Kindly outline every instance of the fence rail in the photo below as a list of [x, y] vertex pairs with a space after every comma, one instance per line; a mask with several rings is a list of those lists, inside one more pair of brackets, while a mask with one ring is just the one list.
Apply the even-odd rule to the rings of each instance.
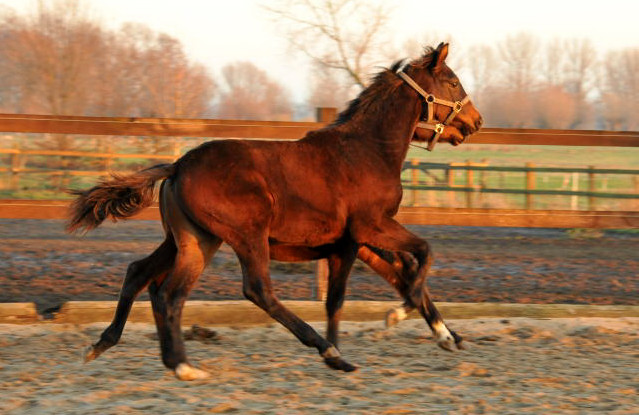
[[[623, 228], [639, 228], [639, 212], [613, 211], [534, 210], [516, 209], [478, 209], [456, 208], [401, 207], [395, 218], [400, 222], [409, 225], [487, 226], [506, 227], [576, 228], [618, 229]], [[67, 219], [69, 200], [19, 200], [5, 199], [0, 201], [0, 218], [9, 219]], [[153, 205], [130, 219], [135, 220], [160, 220], [159, 209], [157, 205]]]
[[[608, 168], [538, 167], [529, 162], [526, 166], [490, 166], [486, 163], [434, 163], [412, 160], [404, 163], [403, 172], [411, 171], [411, 180], [404, 182], [404, 188], [412, 192], [410, 199], [414, 204], [417, 199], [416, 191], [436, 191], [478, 193], [490, 193], [520, 195], [526, 195], [526, 209], [533, 209], [533, 195], [546, 195], [584, 197], [588, 197], [588, 210], [595, 210], [595, 198], [624, 199], [632, 199], [639, 200], [639, 169], [612, 169]], [[537, 189], [537, 173], [587, 174], [587, 190], [567, 189]], [[474, 182], [474, 172], [526, 173], [519, 188], [497, 188], [487, 187], [484, 178], [480, 178], [479, 183]], [[597, 175], [631, 175], [630, 185], [633, 189], [633, 193], [608, 192], [596, 191], [596, 185]], [[430, 177], [437, 177], [432, 174], [433, 170], [444, 172], [444, 177], [435, 180], [436, 184], [430, 185], [421, 180], [415, 172], [421, 172]], [[463, 171], [467, 172], [465, 185], [454, 184], [454, 172]], [[467, 198], [467, 207], [472, 207], [472, 198]]]
[[[186, 119], [151, 118], [95, 117], [14, 114], [0, 114], [0, 131], [5, 132], [102, 135], [145, 136], [225, 137], [237, 138], [294, 139], [303, 137], [307, 132], [326, 126], [328, 119], [321, 122], [256, 121], [236, 120]], [[485, 128], [472, 137], [472, 143], [477, 144], [546, 145], [639, 147], [639, 132], [587, 130], [526, 129]]]

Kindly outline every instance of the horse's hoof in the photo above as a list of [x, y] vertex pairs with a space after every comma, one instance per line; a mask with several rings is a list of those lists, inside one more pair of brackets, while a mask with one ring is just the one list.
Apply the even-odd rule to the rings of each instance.
[[450, 332], [454, 339], [455, 344], [458, 350], [465, 350], [466, 348], [464, 341], [463, 343], [463, 338], [460, 336], [455, 332], [451, 330]]
[[451, 352], [454, 352], [455, 347], [455, 343], [453, 337], [451, 336], [445, 336], [447, 337], [441, 339], [437, 341], [437, 345], [444, 350]]
[[407, 318], [407, 313], [403, 307], [392, 309], [387, 312], [385, 318], [385, 322], [386, 328], [392, 327]]
[[87, 363], [91, 361], [96, 359], [99, 355], [95, 349], [94, 346], [88, 346], [83, 350], [82, 357], [84, 363]]
[[187, 363], [180, 363], [175, 370], [175, 375], [179, 380], [188, 381], [204, 379], [210, 377], [210, 374], [207, 372], [193, 367]]
[[329, 357], [324, 359], [324, 363], [331, 368], [336, 370], [340, 370], [346, 372], [352, 372], [358, 369], [356, 366], [350, 364], [344, 360], [339, 357]]
[[391, 309], [386, 313], [385, 320], [385, 324], [386, 328], [392, 327], [393, 326], [399, 323], [399, 317], [397, 314], [395, 309]]

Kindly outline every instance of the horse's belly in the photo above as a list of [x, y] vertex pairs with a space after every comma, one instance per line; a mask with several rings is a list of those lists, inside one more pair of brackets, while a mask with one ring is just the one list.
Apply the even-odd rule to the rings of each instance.
[[333, 243], [341, 238], [344, 234], [346, 221], [341, 219], [338, 215], [317, 215], [301, 214], [289, 211], [284, 219], [272, 222], [268, 238], [276, 243], [296, 246], [311, 247], [316, 247]]
[[282, 244], [275, 241], [270, 241], [270, 258], [274, 260], [285, 262], [299, 262], [315, 260], [322, 258], [325, 258], [330, 250], [331, 245], [315, 247], [300, 246], [294, 245]]

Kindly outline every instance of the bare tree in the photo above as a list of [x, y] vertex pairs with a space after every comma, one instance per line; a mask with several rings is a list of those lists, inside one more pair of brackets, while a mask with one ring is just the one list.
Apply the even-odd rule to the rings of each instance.
[[147, 103], [138, 103], [139, 107], [150, 115], [162, 117], [201, 117], [208, 113], [210, 106], [210, 102], [214, 95], [216, 86], [212, 79], [208, 75], [206, 69], [201, 65], [189, 62], [180, 42], [174, 38], [163, 34], [157, 34], [152, 36], [149, 42], [140, 55], [140, 60], [134, 63], [144, 71], [139, 75], [141, 83], [141, 96], [147, 99]]
[[472, 80], [471, 89], [474, 103], [479, 106], [483, 105], [484, 97], [486, 90], [492, 86], [498, 77], [497, 71], [499, 63], [496, 58], [496, 52], [492, 46], [484, 45], [472, 47], [468, 52], [466, 59], [466, 66], [468, 67]]
[[601, 100], [603, 109], [603, 121], [607, 128], [634, 130], [639, 129], [639, 119], [637, 115], [639, 108], [639, 48], [628, 48], [624, 50], [609, 52], [603, 63], [601, 86], [602, 94]]
[[311, 108], [326, 107], [342, 108], [347, 104], [349, 99], [351, 86], [343, 73], [336, 73], [327, 69], [326, 67], [318, 65], [314, 65], [313, 72], [311, 78], [311, 88], [308, 103]]
[[534, 111], [536, 122], [536, 126], [540, 128], [547, 128], [566, 129], [570, 128], [574, 125], [578, 110], [579, 102], [575, 94], [570, 93], [560, 86], [553, 85], [549, 85], [535, 92]]
[[4, 23], [5, 40], [3, 51], [4, 63], [3, 68], [15, 82], [13, 86], [19, 94], [21, 111], [58, 114], [83, 114], [83, 106], [92, 92], [89, 86], [91, 72], [95, 70], [94, 56], [103, 52], [102, 30], [88, 18], [86, 12], [76, 0], [57, 1], [53, 6], [39, 1], [37, 10], [33, 15], [25, 17], [14, 15], [8, 17]]
[[377, 64], [385, 41], [385, 34], [389, 20], [390, 8], [382, 1], [346, 0], [280, 0], [264, 6], [272, 15], [278, 25], [283, 25], [283, 35], [290, 41], [291, 47], [309, 57], [315, 64], [345, 73], [354, 84], [363, 88], [367, 83], [367, 77], [372, 71], [372, 67]]
[[190, 62], [179, 41], [166, 35], [155, 33], [141, 25], [126, 25], [121, 32], [107, 31], [91, 18], [83, 3], [77, 0], [39, 1], [33, 13], [23, 16], [4, 11], [0, 33], [3, 46], [0, 50], [0, 78], [3, 82], [3, 88], [0, 92], [0, 103], [6, 111], [52, 114], [152, 116], [173, 117], [198, 117], [208, 113], [215, 90], [215, 84], [202, 65]]
[[218, 116], [222, 118], [268, 120], [289, 120], [292, 115], [292, 107], [288, 91], [278, 83], [270, 78], [267, 73], [249, 62], [237, 62], [223, 66], [222, 71], [225, 87], [221, 94], [218, 106]]
[[481, 111], [488, 125], [492, 127], [517, 128], [531, 128], [535, 126], [535, 103], [531, 94], [524, 92], [510, 89], [507, 84], [506, 86], [490, 86], [485, 89], [483, 95]]
[[537, 74], [539, 71], [538, 60], [539, 40], [535, 37], [526, 33], [520, 33], [516, 35], [506, 37], [498, 46], [498, 51], [501, 59], [502, 67], [501, 69], [504, 82], [504, 86], [519, 92], [527, 92], [533, 89], [537, 81]]

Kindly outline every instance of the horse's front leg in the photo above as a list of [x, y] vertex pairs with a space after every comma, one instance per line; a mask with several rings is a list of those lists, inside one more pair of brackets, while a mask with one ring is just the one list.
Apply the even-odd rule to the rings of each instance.
[[[417, 308], [433, 332], [439, 346], [446, 350], [452, 351], [454, 346], [461, 349], [462, 338], [448, 329], [435, 305], [430, 298], [426, 285], [426, 275], [432, 261], [431, 249], [428, 243], [410, 232], [394, 220], [387, 218], [375, 227], [363, 226], [356, 228], [357, 241], [378, 249], [360, 250], [359, 257], [370, 265], [396, 288], [405, 301], [402, 307], [392, 310], [386, 321], [401, 320], [413, 309]], [[392, 266], [384, 266], [382, 261], [387, 263]]]
[[349, 243], [337, 252], [329, 255], [328, 260], [329, 275], [328, 276], [328, 289], [326, 303], [327, 319], [327, 340], [335, 346], [338, 347], [338, 330], [341, 312], [345, 296], [346, 287], [346, 283], [356, 257], [357, 247], [354, 243]]
[[269, 250], [267, 237], [255, 238], [228, 242], [236, 253], [242, 268], [243, 280], [243, 292], [245, 297], [269, 314], [272, 318], [279, 322], [296, 336], [306, 346], [316, 348], [328, 366], [332, 368], [349, 372], [355, 370], [355, 367], [342, 359], [340, 354], [336, 347], [316, 332], [313, 328], [284, 306], [277, 298], [274, 293], [269, 273]]

